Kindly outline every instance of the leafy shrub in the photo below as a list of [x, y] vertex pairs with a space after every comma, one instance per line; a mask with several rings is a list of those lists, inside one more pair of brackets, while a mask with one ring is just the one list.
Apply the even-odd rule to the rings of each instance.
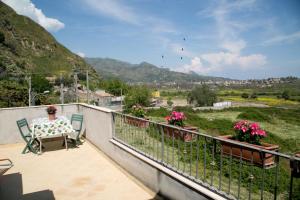
[[201, 85], [203, 86], [198, 86], [193, 89], [188, 95], [188, 99], [187, 97], [188, 103], [192, 104], [196, 104], [196, 106], [212, 106], [217, 100], [217, 96], [215, 92], [210, 89], [207, 85]]
[[168, 106], [172, 107], [171, 106], [173, 105], [173, 102], [171, 98], [169, 97], [167, 101]]
[[1, 31], [0, 33], [0, 43], [4, 43], [5, 41], [5, 36]]
[[242, 92], [241, 97], [246, 99], [249, 98], [249, 94], [247, 93], [243, 93]]
[[284, 90], [281, 96], [282, 98], [286, 100], [290, 99], [290, 91], [286, 90]]
[[251, 94], [250, 97], [252, 99], [256, 99], [257, 98], [257, 94], [255, 92]]
[[138, 104], [139, 105], [144, 106], [148, 106], [150, 105], [150, 101], [151, 95], [150, 91], [147, 87], [143, 86], [135, 86], [130, 89], [126, 95], [124, 100], [125, 104], [125, 108], [128, 109], [129, 109], [133, 106]]

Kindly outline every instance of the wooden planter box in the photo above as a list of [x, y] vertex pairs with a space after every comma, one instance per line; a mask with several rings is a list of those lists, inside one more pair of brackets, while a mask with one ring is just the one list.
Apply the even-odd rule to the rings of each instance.
[[149, 126], [149, 122], [147, 121], [145, 121], [141, 119], [133, 118], [135, 117], [126, 116], [125, 121], [125, 123], [138, 127], [143, 128], [147, 128]]
[[[186, 131], [181, 131], [175, 128], [167, 127], [168, 126], [163, 126], [164, 134], [167, 136], [172, 138], [174, 135], [174, 138], [179, 139], [180, 139], [185, 142], [189, 142], [192, 141], [195, 137], [197, 135]], [[187, 126], [181, 127], [186, 130], [198, 132], [198, 128], [197, 127]]]
[[[254, 164], [265, 168], [271, 166], [275, 164], [275, 156], [271, 154], [262, 152], [258, 152], [260, 151], [254, 149], [252, 150], [244, 147], [229, 143], [221, 141], [221, 143], [223, 154], [228, 155], [232, 154], [232, 156], [238, 158], [239, 160], [242, 152], [242, 159], [248, 162], [251, 162], [252, 158], [252, 152], [253, 154], [253, 162]], [[229, 135], [224, 135], [226, 136], [219, 136], [219, 139], [220, 138], [237, 142], [266, 150], [273, 151], [278, 151], [280, 146], [271, 144], [266, 143], [262, 143], [262, 145], [255, 145], [244, 142], [240, 142], [236, 140], [232, 140], [233, 136]]]

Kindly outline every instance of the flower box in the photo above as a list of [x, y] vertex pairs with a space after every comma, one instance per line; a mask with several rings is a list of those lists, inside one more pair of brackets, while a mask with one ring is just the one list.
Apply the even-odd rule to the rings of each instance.
[[[127, 124], [142, 128], [147, 128], [149, 126], [149, 122], [144, 120], [140, 119], [134, 117], [126, 116], [125, 120], [125, 124], [126, 122]], [[147, 118], [146, 120], [148, 120]]]
[[[253, 156], [253, 163], [258, 166], [266, 168], [271, 166], [275, 164], [275, 156], [271, 154], [262, 152], [258, 152], [260, 151], [254, 149], [252, 150], [248, 148], [233, 144], [222, 141], [221, 142], [221, 146], [223, 153], [223, 154], [228, 155], [232, 154], [233, 157], [240, 159], [241, 154], [244, 161], [251, 162], [252, 158], [252, 154]], [[220, 136], [217, 138], [225, 139], [229, 141], [234, 141], [243, 144], [245, 144], [258, 148], [271, 151], [278, 151], [280, 146], [271, 144], [266, 143], [262, 143], [262, 145], [256, 145], [244, 142], [241, 142], [233, 139], [233, 136], [229, 135], [224, 135], [226, 136]]]
[[163, 126], [163, 130], [165, 135], [168, 137], [172, 138], [174, 135], [174, 138], [179, 139], [185, 142], [189, 142], [193, 140], [195, 138], [196, 134], [188, 132], [189, 131], [191, 131], [198, 132], [198, 128], [196, 127], [191, 126], [187, 126], [179, 127], [184, 129], [188, 131], [182, 131], [175, 128], [174, 128], [167, 126]]

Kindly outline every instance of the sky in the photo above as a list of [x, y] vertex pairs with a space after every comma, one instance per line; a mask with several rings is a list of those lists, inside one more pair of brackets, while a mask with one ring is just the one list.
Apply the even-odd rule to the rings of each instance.
[[295, 76], [300, 77], [300, 0], [294, 0], [209, 0], [82, 0], [2, 0], [20, 14], [28, 16], [49, 31], [61, 43], [75, 53], [83, 57], [108, 57], [132, 63], [139, 63], [144, 61], [173, 70], [183, 72], [193, 71], [202, 75], [218, 76], [239, 79], [251, 79], [272, 77]]

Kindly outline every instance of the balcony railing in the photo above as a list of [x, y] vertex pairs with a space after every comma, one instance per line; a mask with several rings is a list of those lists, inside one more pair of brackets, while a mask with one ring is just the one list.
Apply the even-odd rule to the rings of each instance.
[[[114, 129], [113, 138], [139, 153], [155, 161], [160, 164], [226, 198], [233, 199], [300, 199], [300, 180], [295, 178], [299, 175], [300, 159], [274, 151], [270, 151], [254, 147], [249, 145], [227, 140], [221, 138], [183, 129], [165, 124], [152, 122], [148, 120], [142, 119], [119, 113], [113, 113]], [[245, 154], [250, 152], [250, 159], [245, 159]], [[239, 155], [232, 153], [238, 149]], [[261, 161], [257, 161], [257, 154]], [[267, 155], [268, 159], [264, 159]]]

